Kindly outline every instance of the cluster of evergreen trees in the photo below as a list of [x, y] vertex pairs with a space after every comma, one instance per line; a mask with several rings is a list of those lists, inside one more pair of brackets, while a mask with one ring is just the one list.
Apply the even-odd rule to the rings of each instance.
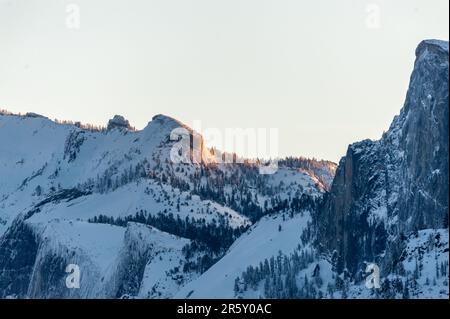
[[[318, 206], [319, 200], [312, 197], [297, 190], [289, 190], [295, 192], [292, 196], [282, 199], [279, 193], [285, 193], [285, 189], [282, 189], [283, 185], [279, 186], [272, 186], [267, 182], [268, 176], [259, 174], [257, 166], [249, 164], [235, 164], [234, 168], [225, 173], [224, 171], [213, 167], [209, 167], [202, 169], [192, 177], [193, 183], [192, 193], [200, 196], [201, 199], [206, 199], [214, 201], [231, 208], [255, 222], [265, 215], [286, 212], [296, 213], [305, 210], [313, 210]], [[265, 196], [266, 200], [260, 200], [260, 196]]]
[[317, 288], [322, 286], [322, 280], [320, 274], [320, 266], [317, 264], [310, 278], [307, 274], [300, 280], [297, 278], [300, 272], [308, 267], [315, 259], [314, 251], [306, 249], [297, 250], [289, 256], [279, 253], [276, 258], [273, 255], [270, 259], [266, 259], [257, 266], [249, 266], [243, 273], [241, 277], [236, 278], [234, 291], [239, 296], [250, 290], [264, 289], [264, 298], [279, 298], [283, 299], [298, 298], [313, 298], [320, 297], [321, 292]]
[[183, 266], [183, 272], [193, 272], [203, 273], [216, 263], [219, 259], [223, 257], [228, 247], [223, 247], [218, 251], [214, 251], [210, 249], [206, 244], [197, 240], [195, 240], [188, 244], [183, 247], [183, 254], [186, 260]]
[[199, 242], [204, 245], [198, 247], [206, 247], [215, 253], [221, 252], [222, 250], [226, 249], [233, 243], [235, 239], [243, 233], [247, 228], [242, 226], [233, 229], [225, 218], [221, 218], [217, 221], [213, 220], [212, 223], [206, 223], [204, 218], [197, 220], [188, 216], [183, 220], [178, 214], [176, 217], [171, 213], [159, 213], [156, 215], [148, 214], [142, 210], [133, 215], [115, 218], [102, 215], [96, 216], [88, 221], [94, 223], [104, 223], [121, 226], [125, 226], [129, 222], [136, 222], [152, 226], [162, 231]]
[[298, 168], [306, 170], [317, 171], [324, 171], [327, 167], [336, 166], [336, 164], [330, 161], [324, 160], [318, 160], [312, 157], [311, 159], [300, 156], [301, 157], [287, 157], [278, 161], [278, 165], [281, 167]]
[[95, 179], [94, 178], [90, 178], [84, 183], [77, 186], [78, 189], [87, 189], [95, 192], [102, 193], [113, 191], [118, 188], [122, 186], [132, 182], [137, 181], [142, 178], [148, 177], [148, 169], [149, 165], [147, 160], [143, 160], [143, 161], [135, 165], [131, 165], [126, 169], [120, 172], [116, 166], [112, 166], [106, 169], [101, 175], [97, 175]]

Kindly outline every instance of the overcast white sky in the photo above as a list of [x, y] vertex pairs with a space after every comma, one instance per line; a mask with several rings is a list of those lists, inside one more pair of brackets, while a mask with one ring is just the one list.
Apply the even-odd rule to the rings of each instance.
[[[393, 1], [333, 0], [275, 0], [158, 0], [0, 0], [0, 107], [15, 112], [33, 111], [54, 118], [76, 120], [96, 124], [104, 124], [115, 114], [123, 114], [136, 128], [143, 128], [153, 115], [160, 113], [172, 116], [190, 125], [195, 120], [202, 120], [203, 127], [280, 128], [280, 155], [301, 155], [338, 161], [350, 143], [367, 138], [378, 139], [402, 106], [414, 60], [414, 49], [423, 38], [435, 38], [448, 40], [449, 0], [397, 0]], [[80, 10], [80, 23], [77, 29], [72, 7], [66, 7], [73, 2]]]

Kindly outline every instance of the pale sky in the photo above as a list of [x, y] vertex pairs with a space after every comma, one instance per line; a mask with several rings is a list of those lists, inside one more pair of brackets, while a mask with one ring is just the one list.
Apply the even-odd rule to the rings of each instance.
[[[350, 143], [367, 138], [378, 139], [402, 107], [414, 61], [414, 50], [421, 39], [432, 38], [448, 40], [449, 0], [338, 0], [272, 0], [94, 0], [0, 0], [0, 107], [13, 112], [37, 112], [49, 117], [104, 125], [115, 114], [121, 114], [139, 129], [144, 128], [153, 115], [161, 113], [175, 117], [190, 126], [195, 120], [202, 120], [202, 126], [223, 129], [231, 127], [250, 128], [279, 128], [279, 155], [307, 156], [338, 161]], [[76, 8], [80, 10], [78, 29], [76, 16]]]

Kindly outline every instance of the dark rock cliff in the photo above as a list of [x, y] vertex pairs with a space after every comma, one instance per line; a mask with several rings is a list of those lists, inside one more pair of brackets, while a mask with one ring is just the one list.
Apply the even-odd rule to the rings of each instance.
[[0, 239], [0, 298], [11, 297], [25, 297], [27, 294], [28, 287], [32, 273], [39, 245], [33, 232], [28, 225], [22, 222], [22, 220], [17, 220]]
[[429, 228], [448, 228], [448, 146], [449, 123], [448, 118], [449, 103], [448, 92], [448, 42], [427, 40], [420, 43], [416, 51], [416, 60], [404, 106], [399, 115], [395, 117], [389, 129], [379, 141], [367, 140], [350, 145], [345, 156], [341, 159], [330, 191], [326, 196], [318, 214], [314, 218], [317, 237], [317, 244], [323, 253], [333, 256], [339, 272], [345, 268], [354, 275], [364, 268], [364, 262], [377, 262], [384, 266], [385, 271], [392, 271], [399, 258], [401, 239], [408, 232]]

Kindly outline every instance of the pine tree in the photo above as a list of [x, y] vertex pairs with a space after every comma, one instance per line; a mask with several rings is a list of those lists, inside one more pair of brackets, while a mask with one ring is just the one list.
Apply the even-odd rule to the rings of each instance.
[[330, 299], [333, 299], [334, 297], [334, 290], [332, 285], [330, 284], [332, 283], [328, 283], [327, 288], [327, 292]]
[[236, 295], [239, 291], [239, 278], [238, 276], [235, 280], [234, 287], [234, 291]]
[[347, 285], [344, 283], [342, 291], [342, 299], [347, 299], [348, 297], [347, 289]]
[[439, 278], [440, 276], [438, 259], [436, 258], [435, 264], [436, 278]]
[[37, 196], [41, 196], [42, 194], [42, 187], [39, 185], [38, 185], [35, 190], [35, 195]]
[[443, 228], [447, 228], [448, 230], [449, 226], [449, 217], [448, 213], [444, 215], [443, 222]]
[[402, 297], [404, 299], [409, 299], [410, 297], [408, 285], [408, 280], [407, 280], [404, 285]]
[[266, 298], [270, 298], [272, 297], [271, 293], [270, 284], [270, 280], [268, 276], [265, 278], [264, 289], [264, 294]]

